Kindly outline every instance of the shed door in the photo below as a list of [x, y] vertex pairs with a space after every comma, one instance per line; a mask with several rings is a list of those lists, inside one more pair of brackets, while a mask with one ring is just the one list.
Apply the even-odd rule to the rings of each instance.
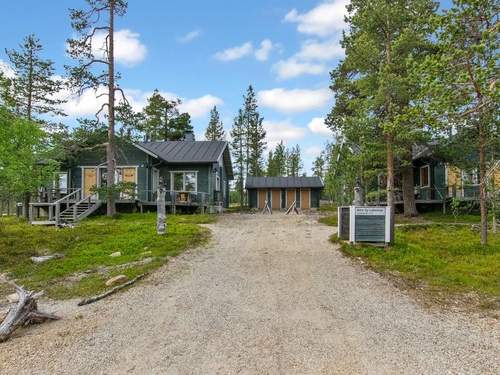
[[272, 192], [272, 200], [271, 198], [272, 203], [272, 207], [273, 211], [275, 209], [279, 210], [280, 208], [280, 202], [281, 190], [279, 189], [273, 189]]
[[267, 193], [266, 189], [259, 189], [258, 192], [258, 208], [263, 209], [265, 205], [265, 200], [267, 199], [266, 197]]
[[97, 185], [97, 177], [96, 168], [84, 168], [83, 178], [84, 182], [84, 187], [83, 192], [85, 197], [92, 195], [91, 189], [92, 187]]
[[309, 209], [310, 207], [310, 189], [301, 189], [301, 208], [305, 209]]
[[286, 193], [286, 207], [287, 209], [292, 205], [295, 200], [295, 189], [288, 189]]

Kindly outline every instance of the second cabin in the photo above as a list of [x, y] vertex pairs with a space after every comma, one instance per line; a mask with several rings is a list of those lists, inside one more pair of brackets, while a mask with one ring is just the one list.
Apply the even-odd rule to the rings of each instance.
[[296, 207], [302, 209], [315, 209], [319, 208], [321, 192], [324, 187], [324, 184], [321, 178], [316, 176], [312, 177], [255, 177], [247, 176], [245, 187], [248, 193], [248, 203], [250, 208], [254, 208], [263, 209], [267, 201], [271, 209], [276, 210], [286, 210], [295, 202]]

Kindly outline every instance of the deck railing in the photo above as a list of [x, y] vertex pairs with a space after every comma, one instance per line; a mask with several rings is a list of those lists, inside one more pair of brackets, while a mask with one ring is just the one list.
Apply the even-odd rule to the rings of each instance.
[[[167, 190], [165, 196], [165, 200], [167, 204], [186, 205], [208, 205], [209, 201], [209, 194], [204, 192], [193, 192], [177, 191]], [[156, 202], [157, 196], [157, 190], [139, 190], [137, 195], [137, 199], [143, 202], [147, 202], [151, 203]]]

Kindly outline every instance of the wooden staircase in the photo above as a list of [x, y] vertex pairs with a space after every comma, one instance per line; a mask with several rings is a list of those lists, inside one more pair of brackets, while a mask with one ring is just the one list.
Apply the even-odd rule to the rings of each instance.
[[82, 200], [67, 208], [59, 214], [58, 218], [56, 214], [56, 221], [58, 225], [65, 224], [74, 224], [79, 221], [88, 216], [94, 212], [100, 207], [101, 203], [100, 201], [93, 201], [89, 198]]
[[[30, 222], [34, 225], [54, 225], [58, 226], [63, 225], [74, 224], [93, 213], [101, 206], [101, 202], [97, 198], [96, 194], [83, 198], [82, 197], [81, 189], [78, 189], [58, 200], [53, 202], [36, 202], [30, 204]], [[36, 220], [34, 216], [34, 208], [44, 208], [48, 213], [48, 220]], [[63, 207], [64, 211], [61, 211], [61, 207]]]

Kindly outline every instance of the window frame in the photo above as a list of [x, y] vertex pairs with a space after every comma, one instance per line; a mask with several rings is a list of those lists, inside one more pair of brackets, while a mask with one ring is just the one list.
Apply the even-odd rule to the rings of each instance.
[[[198, 171], [188, 170], [184, 171], [170, 171], [170, 183], [171, 191], [178, 192], [186, 192], [197, 193], [198, 191]], [[194, 190], [190, 191], [186, 190], [186, 174], [188, 174], [190, 173], [194, 174]], [[182, 190], [176, 190], [175, 187], [175, 183], [174, 178], [175, 174], [182, 174]]]
[[[419, 175], [420, 181], [420, 187], [422, 188], [426, 188], [430, 187], [431, 183], [431, 174], [430, 165], [426, 164], [428, 165], [421, 166], [420, 169], [420, 177]], [[425, 185], [423, 185], [423, 181], [422, 177], [423, 175], [422, 173], [424, 169], [427, 169], [427, 184]]]

